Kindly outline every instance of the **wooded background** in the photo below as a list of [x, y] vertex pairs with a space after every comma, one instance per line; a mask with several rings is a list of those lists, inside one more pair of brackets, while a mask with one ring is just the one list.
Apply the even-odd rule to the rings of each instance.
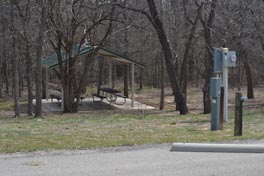
[[[36, 97], [35, 116], [41, 116], [42, 81], [42, 73], [41, 58], [56, 52], [59, 62], [59, 66], [56, 72], [64, 93], [65, 99], [66, 112], [77, 112], [79, 99], [75, 102], [73, 94], [75, 91], [80, 96], [81, 89], [85, 86], [97, 84], [98, 71], [103, 62], [95, 63], [90, 59], [96, 54], [97, 50], [85, 57], [81, 71], [77, 68], [82, 44], [95, 45], [106, 48], [145, 65], [144, 69], [138, 67], [136, 73], [136, 78], [139, 88], [145, 86], [164, 89], [164, 86], [170, 86], [174, 95], [177, 108], [182, 115], [188, 113], [186, 102], [188, 95], [188, 87], [200, 87], [203, 93], [204, 113], [209, 113], [211, 109], [209, 92], [210, 88], [209, 80], [213, 73], [213, 47], [226, 47], [237, 52], [238, 61], [236, 68], [231, 69], [229, 81], [232, 87], [240, 89], [241, 86], [247, 86], [247, 96], [252, 99], [254, 95], [253, 87], [259, 84], [263, 84], [264, 76], [264, 1], [252, 0], [123, 0], [0, 0], [0, 7], [0, 93], [0, 98], [7, 97], [14, 97], [16, 117], [20, 115], [19, 101], [21, 97], [27, 96], [28, 106], [28, 115], [33, 115], [33, 99]], [[128, 73], [130, 68], [126, 66], [117, 66], [115, 76], [121, 79], [129, 79]], [[67, 62], [62, 64], [61, 50], [66, 52], [67, 57], [71, 59]], [[79, 45], [78, 52], [73, 54], [72, 49]], [[163, 90], [161, 97], [165, 95]]]

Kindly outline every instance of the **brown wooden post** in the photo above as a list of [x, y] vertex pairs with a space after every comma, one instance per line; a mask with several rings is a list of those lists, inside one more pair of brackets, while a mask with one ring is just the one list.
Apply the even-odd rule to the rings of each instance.
[[223, 126], [224, 116], [224, 86], [221, 86], [221, 90], [220, 103], [220, 114], [219, 125], [219, 129], [222, 130], [223, 130]]
[[242, 136], [242, 100], [241, 102], [242, 93], [240, 92], [236, 92], [235, 107], [235, 123], [234, 132], [234, 136]]

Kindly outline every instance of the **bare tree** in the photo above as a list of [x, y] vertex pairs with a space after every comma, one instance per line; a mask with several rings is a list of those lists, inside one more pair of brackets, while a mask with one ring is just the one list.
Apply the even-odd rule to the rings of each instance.
[[[32, 42], [31, 43], [32, 37], [32, 31], [30, 30], [31, 14], [31, 8], [30, 8], [32, 5], [30, 0], [28, 0], [21, 5], [17, 0], [14, 0], [19, 19], [20, 22], [21, 20], [21, 30], [16, 29], [16, 33], [20, 35], [20, 38], [24, 41], [20, 41], [24, 43], [25, 43], [25, 49], [23, 53], [26, 61], [26, 68], [27, 76], [26, 74], [27, 83], [28, 105], [28, 109], [27, 111], [29, 116], [32, 116], [33, 114], [33, 101], [32, 82], [32, 58], [30, 52], [31, 52]], [[21, 78], [20, 81], [22, 82]], [[23, 75], [21, 74], [20, 74], [21, 76]]]
[[[128, 85], [129, 75], [129, 67], [128, 65], [124, 65], [123, 71], [124, 75], [124, 96], [128, 97], [129, 93]], [[123, 47], [124, 53], [123, 53], [125, 57], [128, 57], [128, 51], [129, 45], [128, 32], [129, 32], [127, 28], [128, 26], [125, 22], [124, 27], [124, 43]], [[127, 15], [128, 11], [125, 9], [123, 13], [123, 18], [126, 22], [128, 19]], [[125, 1], [124, 3], [126, 3]]]
[[[3, 60], [5, 59], [4, 56], [4, 51], [0, 50], [0, 98], [4, 97], [3, 96], [2, 92], [3, 82], [3, 73], [4, 75], [3, 68]], [[0, 4], [1, 8], [1, 13], [0, 11], [1, 15], [0, 13], [1, 17], [0, 21], [3, 25], [4, 20], [3, 17], [3, 4], [1, 0]], [[2, 49], [5, 43], [3, 42], [2, 42], [0, 46], [2, 45], [2, 47], [1, 47]], [[4, 41], [3, 38], [3, 36], [1, 36], [2, 40], [3, 41]], [[1, 27], [4, 28], [4, 26]]]
[[161, 76], [160, 82], [160, 86], [161, 90], [160, 95], [160, 108], [158, 109], [163, 110], [164, 108], [164, 102], [165, 96], [164, 81], [164, 63], [162, 55], [161, 58], [160, 63], [161, 61], [160, 67], [160, 71], [161, 69], [160, 74], [160, 78]]
[[188, 113], [188, 109], [187, 107], [185, 98], [182, 92], [182, 90], [179, 84], [179, 81], [174, 68], [172, 60], [173, 60], [169, 42], [166, 34], [164, 30], [163, 25], [158, 15], [155, 2], [154, 0], [148, 0], [148, 5], [150, 12], [151, 16], [147, 15], [148, 18], [153, 25], [158, 35], [159, 39], [163, 52], [166, 65], [167, 71], [170, 81], [173, 91], [174, 92], [176, 97], [176, 101], [179, 107], [180, 114], [184, 114]]
[[150, 14], [143, 10], [136, 9], [131, 7], [125, 7], [121, 5], [117, 5], [122, 8], [126, 8], [129, 10], [145, 15], [150, 22], [153, 26], [158, 36], [161, 47], [163, 52], [168, 75], [172, 89], [174, 93], [176, 98], [176, 102], [179, 106], [178, 109], [179, 107], [180, 114], [186, 114], [188, 113], [188, 109], [187, 107], [185, 98], [182, 92], [182, 90], [179, 84], [179, 81], [176, 73], [174, 67], [172, 54], [168, 40], [167, 36], [164, 29], [163, 24], [158, 14], [157, 8], [154, 0], [147, 0], [149, 10]]
[[36, 70], [36, 102], [35, 117], [40, 117], [42, 114], [42, 69], [41, 60], [43, 44], [44, 33], [46, 28], [46, 24], [47, 10], [43, 0], [37, 0], [37, 4], [38, 3], [41, 10], [40, 23], [39, 31], [36, 43], [37, 44], [36, 49], [36, 59], [37, 63]]
[[19, 65], [18, 60], [16, 52], [17, 43], [16, 39], [15, 24], [15, 13], [14, 15], [15, 6], [14, 1], [11, 1], [11, 13], [10, 11], [11, 22], [12, 40], [12, 50], [13, 50], [12, 54], [13, 72], [14, 91], [14, 95], [15, 113], [15, 117], [20, 117], [20, 112], [19, 95], [19, 80], [18, 63]]
[[188, 36], [185, 42], [185, 48], [184, 52], [182, 65], [181, 67], [180, 84], [182, 89], [186, 99], [187, 99], [187, 94], [188, 76], [188, 64], [190, 59], [191, 49], [195, 36], [198, 22], [199, 20], [199, 15], [201, 12], [203, 5], [203, 4], [198, 5], [198, 8], [195, 10], [197, 11], [193, 20], [191, 18], [189, 12], [188, 14], [188, 10], [187, 6], [191, 6], [193, 4], [188, 4], [188, 1], [184, 0], [183, 1], [184, 16], [187, 22], [191, 24], [191, 28]]
[[[254, 23], [257, 30], [259, 23], [255, 23], [258, 18], [254, 15], [257, 10], [255, 9], [254, 10], [250, 9], [250, 4], [252, 4], [254, 9], [258, 7], [259, 6], [252, 1], [244, 0], [246, 1], [241, 1], [234, 3], [231, 1], [225, 2], [221, 5], [231, 6], [233, 10], [229, 12], [222, 10], [221, 16], [222, 15], [220, 20], [226, 22], [221, 25], [223, 26], [218, 26], [218, 31], [220, 31], [223, 37], [225, 34], [225, 40], [236, 48], [239, 57], [240, 63], [243, 63], [246, 75], [247, 85], [247, 94], [248, 98], [254, 98], [253, 84], [252, 73], [251, 67], [253, 62], [251, 62], [252, 58], [252, 54], [254, 49], [250, 43], [252, 42], [255, 43], [254, 38], [254, 33], [256, 33], [261, 42], [261, 36], [259, 36], [259, 30], [254, 31]], [[240, 70], [238, 70], [238, 75], [240, 75]], [[250, 45], [252, 48], [248, 49]]]
[[[217, 0], [213, 0], [209, 2], [209, 6], [210, 10], [208, 15], [207, 16], [202, 14], [203, 11], [198, 11], [198, 13], [199, 19], [203, 27], [204, 32], [203, 32], [206, 45], [207, 57], [205, 61], [205, 73], [206, 71], [205, 77], [205, 81], [203, 89], [203, 97], [204, 109], [204, 113], [209, 113], [211, 112], [211, 108], [210, 89], [210, 79], [213, 75], [213, 67], [214, 63], [213, 56], [213, 48], [212, 35], [212, 31], [214, 27], [213, 25], [215, 17], [217, 2]], [[197, 6], [201, 6], [201, 4], [199, 4], [197, 0], [195, 1]]]
[[[7, 21], [4, 17], [4, 9], [2, 4], [1, 4], [2, 8], [1, 10], [2, 26], [2, 50], [1, 54], [2, 58], [2, 66], [1, 70], [3, 75], [2, 78], [4, 79], [5, 83], [5, 94], [8, 95], [9, 93], [9, 77], [8, 64], [6, 46], [9, 45], [5, 42], [7, 41], [6, 39], [7, 31], [6, 33], [7, 29]], [[2, 1], [0, 2], [2, 3]]]
[[[86, 83], [93, 84], [96, 80], [88, 81], [94, 75], [92, 67], [93, 57], [98, 49], [103, 45], [114, 50], [122, 50], [123, 55], [144, 63], [146, 67], [138, 72], [140, 88], [144, 85], [162, 89], [162, 84], [171, 86], [175, 99], [176, 105], [182, 115], [188, 112], [186, 101], [188, 90], [188, 80], [196, 79], [197, 87], [204, 78], [203, 93], [204, 113], [209, 113], [211, 108], [209, 92], [210, 78], [213, 74], [213, 46], [221, 46], [225, 42], [228, 48], [237, 51], [241, 72], [234, 67], [233, 72], [241, 84], [247, 85], [249, 98], [254, 97], [254, 86], [263, 82], [264, 78], [264, 64], [263, 60], [264, 42], [263, 23], [264, 1], [252, 0], [237, 1], [233, 0], [226, 1], [208, 0], [185, 0], [177, 1], [173, 0], [163, 1], [152, 0], [142, 1], [127, 0], [125, 1], [79, 0], [70, 1], [30, 0], [21, 1], [15, 0], [0, 1], [1, 10], [0, 15], [1, 24], [0, 29], [1, 46], [0, 51], [0, 98], [5, 90], [7, 96], [11, 89], [16, 104], [15, 109], [17, 116], [19, 112], [19, 95], [25, 98], [23, 94], [23, 86], [25, 79], [27, 83], [28, 115], [32, 114], [33, 87], [36, 83], [36, 116], [41, 116], [41, 65], [40, 60], [42, 55], [50, 55], [50, 48], [56, 53], [59, 64], [54, 70], [60, 80], [64, 96], [65, 112], [76, 112], [78, 108], [78, 103], [81, 90], [86, 87]], [[90, 46], [98, 45], [100, 47], [91, 49], [91, 53], [86, 57], [80, 56], [80, 50], [85, 46]], [[128, 94], [129, 81], [128, 68], [124, 67], [124, 94]], [[168, 73], [161, 77], [162, 71], [160, 50], [162, 50], [164, 62], [164, 71]], [[100, 78], [104, 69], [100, 69]], [[36, 77], [31, 73], [36, 70]], [[161, 106], [163, 94], [161, 89]], [[43, 45], [43, 41], [47, 41], [47, 45]], [[142, 13], [146, 17], [141, 19]], [[118, 6], [122, 8], [114, 10]]]
[[[49, 26], [49, 40], [57, 56], [58, 62], [58, 66], [57, 75], [58, 75], [62, 85], [64, 101], [64, 112], [77, 112], [81, 91], [86, 85], [84, 85], [84, 81], [88, 73], [88, 68], [93, 58], [111, 32], [112, 24], [112, 18], [114, 11], [114, 7], [112, 7], [111, 2], [99, 5], [91, 1], [87, 2], [82, 0], [78, 0], [71, 2], [65, 2], [66, 4], [62, 2], [50, 2], [49, 7], [49, 12], [51, 13], [48, 20]], [[91, 52], [85, 56], [83, 64], [83, 69], [78, 68], [78, 72], [82, 70], [81, 76], [77, 79], [76, 75], [77, 71], [77, 63], [80, 57], [81, 48], [83, 47], [83, 44], [88, 44], [91, 48]], [[99, 36], [98, 43], [93, 39], [95, 32], [93, 32], [104, 22], [108, 23], [108, 27], [104, 31], [104, 35]], [[62, 51], [65, 53], [67, 59], [64, 62]], [[66, 8], [59, 8], [65, 4]], [[111, 7], [110, 11], [105, 9], [109, 7]], [[93, 49], [93, 45], [97, 45], [97, 47]], [[88, 12], [91, 14], [86, 14]]]

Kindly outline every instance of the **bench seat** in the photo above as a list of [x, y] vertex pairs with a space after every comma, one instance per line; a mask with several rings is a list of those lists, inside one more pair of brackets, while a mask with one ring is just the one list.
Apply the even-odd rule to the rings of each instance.
[[119, 97], [124, 99], [124, 102], [122, 103], [120, 103], [114, 102], [118, 105], [122, 105], [126, 103], [126, 98], [127, 98], [129, 97], [119, 94], [113, 94], [117, 97]]
[[92, 94], [93, 98], [93, 101], [95, 101], [95, 98], [94, 97], [100, 98], [101, 103], [102, 102], [104, 98], [105, 99], [107, 97], [100, 95], [96, 94]]
[[53, 102], [53, 99], [57, 99], [59, 102], [61, 100], [61, 96], [53, 94], [50, 94], [50, 98], [51, 98]]

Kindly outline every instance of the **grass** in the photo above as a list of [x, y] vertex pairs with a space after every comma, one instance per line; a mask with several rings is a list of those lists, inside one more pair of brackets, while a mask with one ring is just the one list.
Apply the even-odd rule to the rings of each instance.
[[1, 100], [0, 103], [0, 110], [9, 111], [13, 110], [14, 108], [14, 102], [9, 100]]
[[[14, 103], [15, 102], [9, 99], [0, 99], [0, 110], [5, 111], [13, 111], [15, 106]], [[22, 99], [21, 101], [20, 99], [20, 105], [24, 105], [27, 104], [27, 101]]]
[[[48, 150], [73, 149], [87, 149], [103, 147], [122, 146], [138, 145], [142, 144], [155, 143], [186, 142], [210, 142], [252, 139], [259, 139], [264, 138], [264, 110], [259, 110], [255, 111], [247, 111], [244, 115], [244, 129], [242, 137], [233, 137], [233, 124], [234, 122], [232, 118], [224, 126], [224, 131], [210, 132], [210, 115], [190, 115], [184, 116], [164, 114], [150, 114], [141, 119], [139, 114], [128, 114], [125, 112], [109, 111], [99, 112], [88, 112], [88, 114], [84, 114], [48, 115], [41, 119], [33, 119], [25, 116], [19, 119], [5, 118], [0, 118], [0, 153], [8, 153], [25, 151]], [[234, 115], [230, 114], [230, 118]]]

